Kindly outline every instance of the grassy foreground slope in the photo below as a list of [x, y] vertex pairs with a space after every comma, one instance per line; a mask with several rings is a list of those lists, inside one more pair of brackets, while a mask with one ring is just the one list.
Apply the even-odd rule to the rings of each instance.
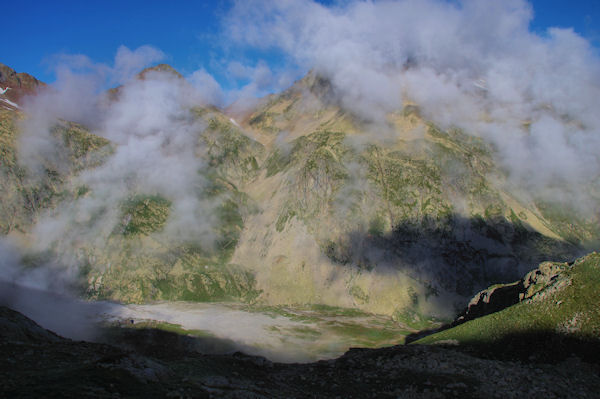
[[[577, 260], [571, 264], [546, 262], [523, 278], [523, 288], [519, 294], [519, 302], [498, 312], [471, 320], [450, 329], [433, 334], [414, 342], [420, 344], [448, 343], [469, 346], [497, 354], [516, 354], [525, 356], [562, 357], [575, 353], [587, 359], [597, 361], [600, 350], [600, 274], [600, 254], [594, 252]], [[489, 289], [503, 288], [502, 284]]]

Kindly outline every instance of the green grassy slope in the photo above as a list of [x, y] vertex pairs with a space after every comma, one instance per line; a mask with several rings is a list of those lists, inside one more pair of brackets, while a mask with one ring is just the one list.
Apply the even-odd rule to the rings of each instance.
[[574, 352], [582, 356], [589, 357], [592, 353], [597, 354], [600, 347], [600, 263], [600, 254], [594, 252], [576, 261], [571, 265], [560, 263], [548, 263], [541, 266], [554, 269], [553, 276], [548, 282], [532, 285], [524, 295], [524, 300], [501, 311], [478, 318], [444, 331], [430, 335], [413, 343], [419, 344], [452, 343], [483, 349], [490, 352], [515, 352], [522, 355], [535, 356], [542, 353], [546, 356], [564, 356]]

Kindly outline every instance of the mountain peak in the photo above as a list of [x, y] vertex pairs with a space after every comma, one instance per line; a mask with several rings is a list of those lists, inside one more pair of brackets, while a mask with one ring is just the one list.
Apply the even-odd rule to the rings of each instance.
[[312, 68], [306, 75], [295, 83], [292, 87], [299, 88], [303, 88], [307, 89], [316, 96], [323, 99], [329, 99], [333, 98], [333, 87], [331, 81], [326, 77], [319, 73]]
[[3, 94], [2, 97], [11, 101], [18, 102], [24, 95], [33, 94], [46, 85], [45, 83], [26, 73], [21, 72], [17, 73], [14, 69], [4, 64], [0, 63], [0, 85], [2, 89], [11, 88]]
[[155, 66], [146, 68], [140, 72], [137, 76], [140, 79], [145, 79], [146, 75], [147, 74], [151, 72], [166, 72], [171, 74], [178, 78], [182, 78], [183, 80], [183, 75], [182, 75], [175, 69], [171, 66], [167, 64], [162, 63]]
[[[171, 66], [167, 64], [162, 63], [152, 67], [148, 67], [144, 69], [134, 77], [141, 80], [145, 80], [148, 73], [153, 73], [157, 72], [164, 73], [168, 73], [179, 79], [184, 79], [183, 75], [182, 75], [175, 69]], [[119, 85], [119, 86], [112, 88], [107, 91], [109, 101], [114, 101], [118, 99], [123, 86], [124, 85]]]

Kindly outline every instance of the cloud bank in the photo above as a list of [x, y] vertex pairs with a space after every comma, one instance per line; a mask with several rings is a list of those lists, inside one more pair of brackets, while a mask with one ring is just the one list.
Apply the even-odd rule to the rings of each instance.
[[[150, 71], [141, 79], [136, 79], [132, 73], [160, 58], [161, 52], [148, 46], [132, 51], [122, 46], [117, 52], [113, 66], [95, 64], [85, 57], [62, 57], [57, 67], [59, 79], [54, 87], [29, 100], [24, 107], [28, 117], [23, 121], [19, 138], [19, 159], [29, 170], [37, 172], [43, 179], [47, 168], [72, 175], [67, 190], [74, 192], [84, 190], [84, 194], [62, 202], [58, 207], [41, 214], [33, 229], [33, 248], [42, 251], [52, 248], [53, 252], [61, 255], [60, 264], [76, 269], [80, 265], [79, 248], [104, 249], [118, 226], [129, 223], [123, 217], [123, 203], [137, 196], [159, 196], [169, 201], [170, 209], [166, 224], [160, 233], [163, 239], [172, 242], [194, 241], [209, 249], [214, 243], [214, 208], [219, 205], [219, 199], [208, 200], [203, 195], [206, 183], [201, 171], [205, 166], [200, 155], [204, 149], [199, 144], [199, 136], [205, 127], [205, 123], [193, 115], [192, 107], [206, 103], [206, 97], [186, 81], [169, 72]], [[85, 169], [74, 176], [70, 169], [71, 165], [53, 129], [62, 120], [79, 122], [91, 128], [91, 132], [110, 141], [111, 151], [97, 167]], [[116, 92], [111, 94], [101, 90], [107, 80], [121, 83]]]
[[226, 36], [238, 47], [285, 52], [295, 66], [311, 69], [330, 79], [342, 105], [365, 119], [380, 120], [386, 112], [397, 110], [406, 102], [418, 103], [424, 116], [445, 128], [458, 127], [485, 138], [495, 146], [505, 168], [514, 182], [536, 194], [568, 197], [570, 202], [576, 196], [583, 208], [591, 211], [598, 198], [588, 186], [597, 185], [599, 173], [600, 118], [596, 99], [600, 97], [600, 58], [590, 43], [569, 29], [550, 28], [542, 37], [528, 29], [534, 13], [530, 4], [522, 0], [468, 0], [453, 2], [439, 0], [351, 1], [328, 7], [309, 0], [276, 1], [238, 1], [224, 21]]

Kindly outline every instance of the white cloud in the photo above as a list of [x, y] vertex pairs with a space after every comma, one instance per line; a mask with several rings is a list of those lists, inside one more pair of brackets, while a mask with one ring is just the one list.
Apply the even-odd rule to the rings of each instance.
[[100, 89], [107, 78], [121, 80], [162, 55], [159, 51], [146, 47], [131, 51], [121, 46], [116, 56], [114, 66], [94, 64], [84, 57], [75, 57], [76, 64], [65, 63], [60, 65], [62, 74], [55, 87], [33, 98], [26, 106], [27, 116], [22, 125], [22, 133], [19, 138], [19, 159], [31, 169], [45, 173], [43, 168], [49, 165], [64, 171], [68, 170], [64, 158], [64, 149], [60, 148], [51, 133], [59, 118], [81, 122], [91, 127], [94, 134], [109, 139], [114, 146], [114, 151], [102, 165], [82, 172], [71, 179], [72, 189], [86, 185], [90, 190], [88, 195], [61, 203], [58, 208], [41, 215], [33, 230], [35, 248], [42, 250], [53, 247], [66, 265], [78, 265], [76, 250], [83, 242], [90, 248], [102, 249], [120, 222], [122, 203], [134, 195], [159, 195], [171, 201], [171, 211], [164, 229], [165, 240], [194, 240], [209, 247], [213, 244], [214, 207], [218, 205], [218, 200], [207, 201], [200, 198], [206, 181], [199, 172], [205, 165], [199, 156], [199, 135], [206, 126], [192, 115], [190, 109], [208, 99], [219, 95], [218, 88], [208, 74], [199, 72], [192, 76], [214, 92], [199, 92], [187, 82], [169, 73], [152, 71], [146, 74], [143, 80], [130, 79], [121, 86], [117, 98], [110, 101]]
[[124, 46], [120, 46], [117, 51], [114, 62], [114, 70], [119, 83], [123, 83], [129, 80], [142, 69], [147, 66], [162, 60], [166, 57], [164, 53], [158, 49], [151, 46], [146, 45], [137, 48], [133, 51]]
[[[377, 120], [386, 112], [399, 109], [405, 100], [417, 101], [425, 116], [444, 127], [459, 126], [494, 143], [505, 167], [516, 181], [540, 194], [545, 187], [561, 182], [565, 191], [580, 192], [585, 183], [597, 182], [600, 171], [600, 161], [596, 151], [600, 144], [600, 121], [596, 107], [600, 92], [600, 60], [587, 41], [569, 29], [552, 28], [542, 37], [528, 30], [533, 14], [532, 6], [524, 0], [495, 1], [483, 0], [444, 1], [440, 0], [350, 1], [327, 7], [310, 0], [275, 1], [237, 1], [224, 23], [228, 38], [240, 47], [282, 51], [298, 65], [306, 69], [311, 68], [330, 79], [342, 105], [363, 118]], [[526, 121], [530, 123], [530, 129], [524, 129]]]
[[198, 94], [200, 97], [200, 101], [205, 104], [210, 104], [218, 106], [222, 106], [224, 101], [224, 95], [223, 90], [220, 85], [211, 74], [210, 74], [204, 69], [199, 69], [191, 74], [188, 79], [193, 86], [198, 90]]

